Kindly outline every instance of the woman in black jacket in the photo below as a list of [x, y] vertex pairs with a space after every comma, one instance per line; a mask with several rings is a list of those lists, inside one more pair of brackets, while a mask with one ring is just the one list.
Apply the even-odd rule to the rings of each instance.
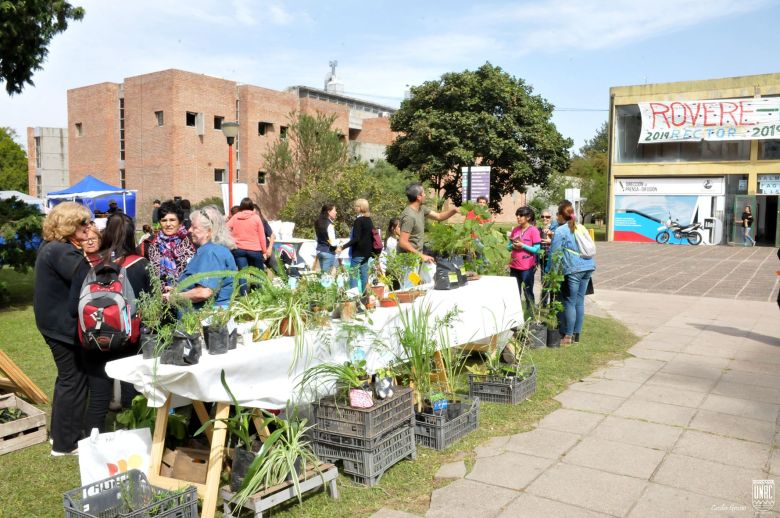
[[87, 399], [87, 385], [77, 333], [77, 318], [69, 309], [72, 303], [72, 285], [78, 279], [83, 279], [90, 267], [80, 247], [80, 242], [88, 239], [91, 222], [91, 215], [88, 209], [76, 202], [63, 202], [54, 207], [43, 222], [43, 243], [39, 249], [36, 260], [33, 305], [37, 327], [51, 351], [57, 367], [57, 377], [55, 382], [50, 432], [53, 443], [51, 454], [56, 457], [77, 452], [77, 443], [82, 437], [84, 411]]
[[[361, 294], [367, 290], [369, 260], [373, 255], [373, 235], [372, 231], [374, 226], [369, 214], [369, 205], [367, 199], [357, 199], [354, 204], [354, 209], [357, 215], [353, 225], [349, 241], [337, 249], [337, 255], [345, 248], [351, 248], [351, 267], [353, 271], [351, 277], [350, 284], [351, 288], [359, 287]], [[359, 273], [359, 280], [355, 273], [356, 269]]]

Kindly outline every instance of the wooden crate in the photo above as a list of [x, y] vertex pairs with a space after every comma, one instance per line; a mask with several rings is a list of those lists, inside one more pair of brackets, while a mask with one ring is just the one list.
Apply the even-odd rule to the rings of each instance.
[[17, 408], [26, 414], [26, 417], [8, 423], [0, 424], [0, 455], [43, 442], [47, 440], [46, 421], [45, 413], [32, 405], [12, 394], [0, 395], [0, 408]]

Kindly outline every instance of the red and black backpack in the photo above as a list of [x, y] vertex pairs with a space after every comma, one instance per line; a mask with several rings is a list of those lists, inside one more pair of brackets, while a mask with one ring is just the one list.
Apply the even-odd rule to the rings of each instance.
[[121, 264], [113, 263], [103, 263], [90, 270], [81, 287], [78, 310], [79, 323], [78, 330], [82, 346], [88, 350], [99, 350], [103, 352], [110, 352], [124, 348], [129, 343], [136, 343], [140, 336], [140, 318], [133, 289], [128, 279], [126, 269], [143, 258], [132, 255], [124, 258]]

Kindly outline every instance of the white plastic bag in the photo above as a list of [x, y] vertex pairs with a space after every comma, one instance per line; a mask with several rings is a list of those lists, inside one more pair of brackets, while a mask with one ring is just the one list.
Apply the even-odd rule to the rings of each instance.
[[87, 485], [106, 478], [134, 469], [138, 469], [148, 476], [151, 454], [151, 432], [149, 428], [144, 428], [99, 434], [97, 428], [94, 428], [90, 437], [78, 441], [79, 466], [82, 485]]

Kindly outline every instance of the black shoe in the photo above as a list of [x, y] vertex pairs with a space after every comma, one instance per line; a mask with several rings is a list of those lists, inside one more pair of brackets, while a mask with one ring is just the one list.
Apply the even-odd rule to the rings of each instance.
[[579, 343], [580, 341], [580, 333], [574, 333], [573, 338], [573, 342], [575, 343]]

